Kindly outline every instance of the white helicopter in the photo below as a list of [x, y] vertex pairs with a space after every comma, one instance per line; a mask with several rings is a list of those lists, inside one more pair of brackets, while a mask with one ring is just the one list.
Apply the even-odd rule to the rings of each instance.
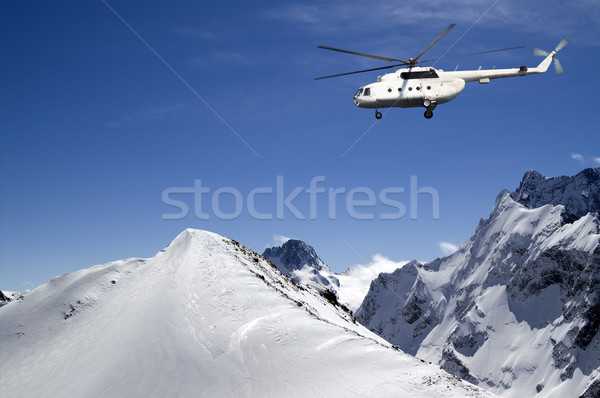
[[376, 82], [360, 87], [352, 99], [356, 107], [375, 109], [375, 117], [381, 120], [382, 114], [378, 109], [393, 107], [407, 108], [414, 107], [426, 107], [425, 118], [429, 119], [433, 117], [433, 111], [437, 105], [449, 102], [458, 96], [465, 87], [465, 83], [476, 81], [482, 84], [488, 83], [493, 79], [544, 73], [548, 70], [550, 63], [554, 60], [556, 73], [561, 75], [564, 71], [559, 61], [555, 57], [557, 53], [569, 43], [567, 39], [562, 39], [553, 51], [549, 52], [535, 48], [532, 55], [546, 57], [535, 69], [522, 66], [518, 68], [482, 70], [448, 71], [431, 67], [420, 67], [415, 65], [422, 63], [433, 62], [444, 59], [456, 58], [526, 47], [521, 46], [429, 60], [418, 59], [453, 28], [456, 24], [451, 24], [424, 50], [414, 58], [406, 60], [378, 56], [319, 45], [319, 48], [372, 58], [397, 63], [393, 65], [320, 77], [315, 80], [404, 66], [409, 67], [379, 76]]

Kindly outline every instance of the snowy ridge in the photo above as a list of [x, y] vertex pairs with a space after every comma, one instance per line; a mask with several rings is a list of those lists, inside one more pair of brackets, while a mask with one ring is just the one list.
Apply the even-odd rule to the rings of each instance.
[[121, 260], [57, 277], [26, 295], [23, 300], [14, 301], [0, 308], [0, 384], [3, 396], [28, 397], [130, 397], [134, 396], [177, 397], [274, 397], [288, 396], [337, 397], [367, 396], [372, 397], [454, 397], [491, 395], [448, 374], [434, 366], [391, 348], [387, 342], [351, 320], [349, 315], [318, 295], [297, 286], [260, 256], [231, 240], [205, 231], [185, 230], [165, 249], [152, 258]]
[[[547, 191], [545, 177], [540, 188], [522, 183], [522, 192], [510, 194], [506, 189], [498, 197], [488, 220], [482, 220], [474, 236], [452, 255], [424, 265], [414, 261], [390, 274], [381, 274], [372, 284], [368, 294], [356, 315], [359, 321], [405, 351], [438, 364], [451, 373], [508, 397], [562, 397], [597, 396], [600, 392], [600, 338], [597, 333], [600, 322], [600, 221], [597, 213], [587, 213], [574, 220], [572, 216], [583, 208], [571, 193], [581, 177], [581, 173], [572, 179], [561, 180], [555, 195]], [[544, 192], [544, 205], [540, 198], [528, 202], [536, 208], [528, 208], [512, 198], [524, 198], [524, 191], [527, 198], [538, 198], [531, 192]]]

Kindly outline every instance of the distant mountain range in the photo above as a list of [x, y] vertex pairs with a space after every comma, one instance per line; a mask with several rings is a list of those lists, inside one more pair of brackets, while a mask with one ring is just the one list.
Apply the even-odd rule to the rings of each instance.
[[[10, 396], [308, 396], [433, 397], [492, 396], [494, 392], [506, 397], [600, 397], [600, 168], [585, 170], [573, 177], [546, 178], [536, 171], [527, 172], [515, 192], [501, 191], [488, 219], [481, 220], [473, 236], [452, 255], [422, 265], [417, 261], [356, 266], [341, 274], [334, 273], [307, 243], [294, 239], [264, 251], [263, 257], [231, 240], [206, 231], [186, 230], [154, 258], [123, 260], [61, 276], [25, 295], [0, 292], [0, 387]], [[487, 392], [449, 376], [445, 371], [492, 392]], [[419, 357], [420, 361], [391, 347]]]

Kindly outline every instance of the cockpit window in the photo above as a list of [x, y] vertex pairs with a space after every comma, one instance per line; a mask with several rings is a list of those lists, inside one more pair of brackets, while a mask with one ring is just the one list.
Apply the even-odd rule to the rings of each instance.
[[364, 96], [369, 96], [371, 95], [370, 90], [370, 88], [365, 88], [364, 91]]
[[439, 77], [436, 72], [435, 70], [427, 70], [425, 71], [420, 71], [402, 72], [401, 74], [401, 78], [406, 80], [407, 79], [414, 79], [433, 78], [437, 78]]
[[363, 92], [363, 88], [359, 88], [355, 95], [355, 97], [357, 97], [361, 96], [361, 95]]

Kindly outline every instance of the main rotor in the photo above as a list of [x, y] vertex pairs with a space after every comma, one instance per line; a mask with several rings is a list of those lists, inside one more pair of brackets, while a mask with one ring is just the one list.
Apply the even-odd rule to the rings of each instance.
[[366, 72], [386, 69], [403, 66], [407, 66], [412, 68], [421, 63], [432, 62], [445, 59], [456, 58], [482, 54], [487, 53], [516, 49], [526, 47], [522, 46], [486, 51], [456, 56], [455, 56], [426, 60], [419, 60], [423, 55], [440, 40], [452, 29], [457, 25], [455, 24], [450, 24], [439, 36], [420, 53], [416, 57], [405, 60], [394, 58], [385, 57], [341, 49], [327, 46], [319, 45], [318, 48], [361, 56], [385, 61], [392, 62], [396, 62], [396, 64], [388, 66], [373, 68], [350, 72], [331, 75], [315, 78], [317, 80], [335, 77]]

